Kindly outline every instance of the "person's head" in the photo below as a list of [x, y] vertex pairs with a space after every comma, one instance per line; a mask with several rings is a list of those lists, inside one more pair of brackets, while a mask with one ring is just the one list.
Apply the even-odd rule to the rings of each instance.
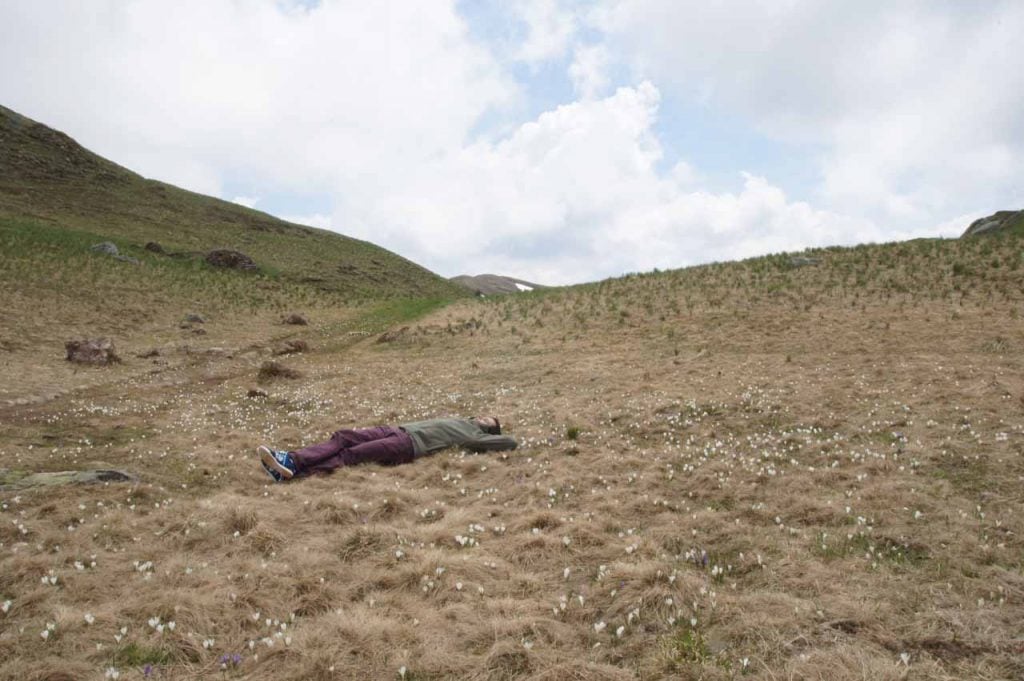
[[478, 426], [485, 432], [491, 434], [501, 434], [501, 427], [500, 422], [497, 417], [491, 416], [483, 416], [481, 417], [475, 417], [474, 419]]

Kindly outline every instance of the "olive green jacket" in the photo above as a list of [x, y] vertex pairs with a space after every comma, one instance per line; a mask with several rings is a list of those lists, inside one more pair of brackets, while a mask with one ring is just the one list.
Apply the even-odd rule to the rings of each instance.
[[517, 443], [513, 438], [503, 435], [491, 435], [482, 430], [474, 420], [462, 418], [443, 418], [408, 423], [398, 426], [412, 437], [416, 457], [432, 453], [448, 447], [460, 446], [475, 452], [510, 450], [517, 448]]

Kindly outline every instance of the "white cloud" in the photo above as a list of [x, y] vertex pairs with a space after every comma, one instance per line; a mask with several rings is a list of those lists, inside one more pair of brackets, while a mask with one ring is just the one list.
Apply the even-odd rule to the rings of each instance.
[[684, 160], [682, 160], [675, 163], [671, 170], [670, 175], [674, 183], [683, 188], [695, 188], [700, 182], [702, 178], [698, 170]]
[[258, 197], [237, 196], [230, 200], [234, 203], [244, 206], [248, 208], [253, 208], [258, 201], [259, 201]]
[[602, 5], [588, 14], [588, 23], [605, 31], [620, 57], [631, 62], [637, 73], [686, 98], [742, 118], [767, 135], [817, 149], [821, 166], [820, 199], [835, 209], [897, 224], [925, 224], [982, 207], [997, 208], [1022, 195], [1019, 179], [1024, 168], [1024, 53], [1019, 48], [1019, 37], [1024, 31], [1024, 5], [1018, 2], [955, 3], [789, 0], [785, 2], [750, 2], [738, 0], [695, 4], [666, 0], [631, 0]]
[[344, 186], [345, 199], [358, 200], [399, 179], [404, 169], [460, 144], [480, 114], [514, 96], [516, 89], [487, 50], [473, 43], [464, 22], [447, 2], [411, 3], [397, 11], [383, 3], [324, 3], [311, 10], [271, 3], [181, 2], [171, 7], [157, 0], [99, 1], [92, 3], [8, 2], [0, 11], [5, 40], [0, 41], [0, 88], [8, 106], [64, 130], [97, 151], [141, 172], [200, 191], [219, 194], [225, 175], [243, 175], [258, 189], [269, 186], [278, 191], [333, 192]]
[[916, 236], [914, 232], [887, 235], [868, 220], [847, 217], [788, 200], [783, 191], [761, 177], [745, 175], [740, 193], [713, 194], [694, 189], [695, 172], [682, 162], [665, 175], [657, 169], [663, 153], [653, 131], [661, 95], [651, 83], [643, 83], [634, 88], [622, 88], [606, 99], [575, 102], [545, 113], [500, 142], [474, 144], [437, 160], [387, 201], [357, 215], [338, 215], [336, 222], [364, 224], [385, 243], [433, 266], [446, 275], [489, 272], [506, 273], [547, 284], [569, 283], [622, 273], [748, 256], [812, 246]]
[[526, 36], [519, 47], [515, 56], [517, 60], [529, 63], [535, 63], [562, 56], [576, 30], [576, 20], [575, 13], [558, 0], [520, 0], [512, 6], [513, 12], [525, 23], [527, 31]]
[[574, 51], [574, 58], [569, 68], [569, 75], [573, 83], [576, 93], [583, 99], [591, 99], [603, 93], [607, 88], [610, 81], [607, 73], [610, 63], [610, 56], [606, 47], [602, 43], [592, 45], [578, 45]]

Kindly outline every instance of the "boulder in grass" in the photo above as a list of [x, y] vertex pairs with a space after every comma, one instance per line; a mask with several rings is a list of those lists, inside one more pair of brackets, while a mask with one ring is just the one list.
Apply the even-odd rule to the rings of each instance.
[[208, 252], [205, 257], [206, 262], [215, 267], [252, 271], [258, 269], [254, 261], [247, 255], [239, 251], [227, 249], [216, 249]]
[[121, 361], [116, 353], [112, 342], [105, 338], [94, 339], [70, 340], [65, 342], [66, 356], [67, 361], [84, 364], [101, 365], [107, 365]]
[[97, 243], [90, 248], [92, 251], [109, 255], [115, 256], [119, 255], [119, 248], [112, 242], [107, 241], [105, 242]]
[[291, 313], [281, 318], [282, 324], [293, 325], [308, 325], [308, 319], [300, 313]]
[[126, 255], [120, 253], [118, 247], [112, 242], [107, 241], [95, 244], [89, 249], [94, 252], [101, 253], [112, 257], [120, 261], [132, 264], [139, 265], [140, 261], [133, 257]]

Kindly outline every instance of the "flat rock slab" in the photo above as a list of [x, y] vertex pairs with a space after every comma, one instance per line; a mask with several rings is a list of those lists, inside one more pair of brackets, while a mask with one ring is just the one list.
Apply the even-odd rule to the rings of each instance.
[[137, 476], [124, 471], [113, 469], [94, 469], [84, 470], [30, 473], [26, 471], [0, 469], [0, 490], [16, 490], [43, 487], [52, 487], [70, 484], [89, 484], [113, 482], [137, 482]]

